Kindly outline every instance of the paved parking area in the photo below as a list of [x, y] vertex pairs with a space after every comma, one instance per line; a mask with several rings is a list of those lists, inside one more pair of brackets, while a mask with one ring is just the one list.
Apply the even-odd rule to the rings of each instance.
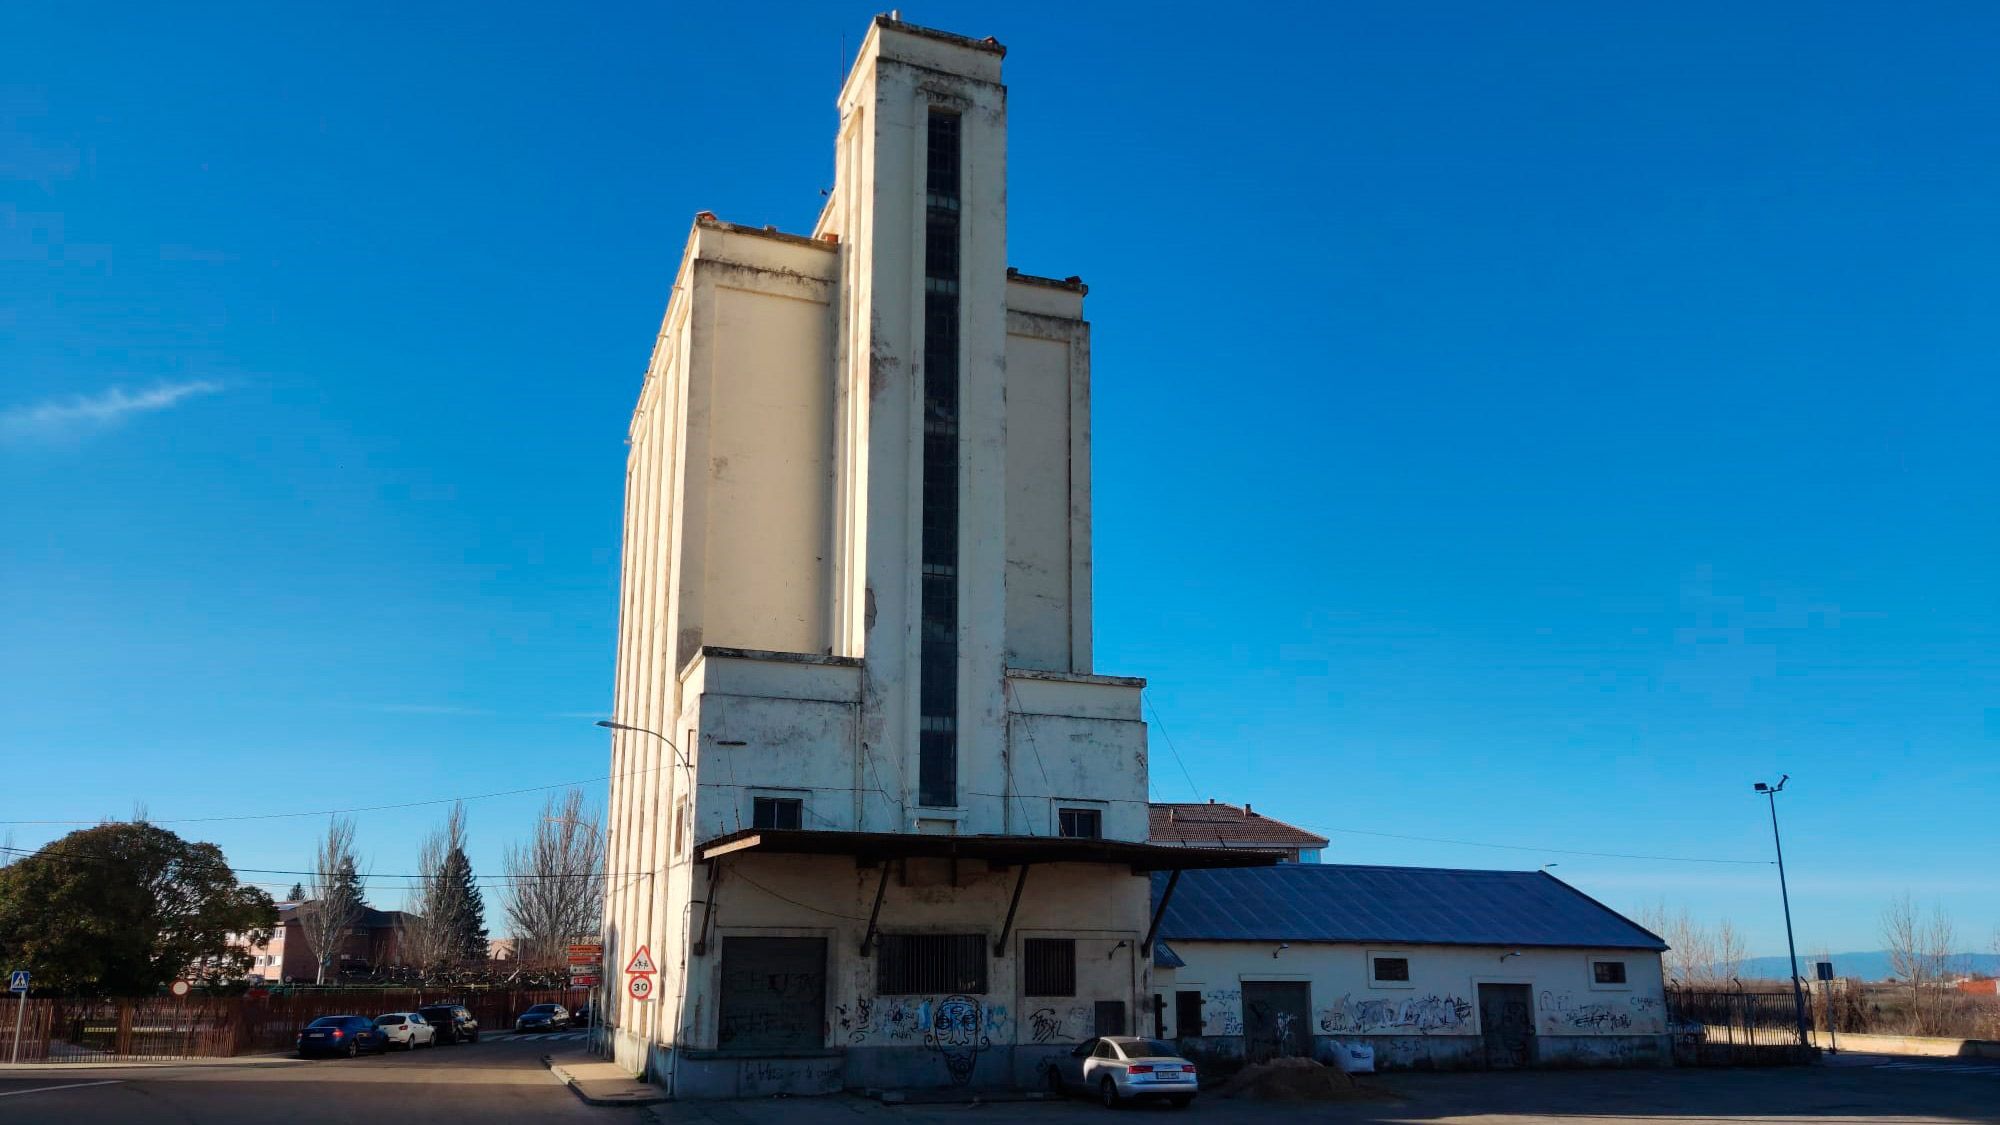
[[591, 1107], [562, 1086], [542, 1063], [544, 1054], [573, 1054], [580, 1045], [528, 1038], [354, 1060], [300, 1061], [272, 1057], [164, 1067], [0, 1067], [0, 1124], [117, 1125], [138, 1122], [180, 1125], [312, 1125], [317, 1122], [450, 1121], [484, 1125], [588, 1123], [599, 1125], [983, 1125], [1126, 1121], [1364, 1125], [1736, 1125], [1950, 1125], [2000, 1122], [2000, 1075], [1989, 1062], [1843, 1056], [1827, 1067], [1762, 1070], [1587, 1071], [1433, 1075], [1394, 1074], [1373, 1081], [1374, 1100], [1332, 1103], [1253, 1102], [1205, 1097], [1183, 1112], [1160, 1106], [1109, 1112], [1085, 1101], [889, 1106], [857, 1097], [801, 1098], [725, 1103], [671, 1103], [645, 1107]]
[[[1540, 1071], [1505, 1074], [1395, 1074], [1374, 1081], [1381, 1100], [1334, 1103], [1279, 1103], [1203, 1098], [1187, 1111], [1151, 1106], [1119, 1111], [1113, 1119], [1168, 1122], [1321, 1123], [1344, 1125], [1527, 1125], [1552, 1122], [1585, 1125], [1939, 1125], [2000, 1122], [2000, 1076], [1978, 1067], [1943, 1064], [1922, 1070], [1888, 1069], [1870, 1065], [1759, 1070]], [[1103, 1119], [1109, 1112], [1087, 1102], [887, 1107], [853, 1097], [654, 1107], [663, 1121], [701, 1125], [803, 1125], [881, 1121], [910, 1125], [960, 1125], [1045, 1122], [1049, 1125]]]

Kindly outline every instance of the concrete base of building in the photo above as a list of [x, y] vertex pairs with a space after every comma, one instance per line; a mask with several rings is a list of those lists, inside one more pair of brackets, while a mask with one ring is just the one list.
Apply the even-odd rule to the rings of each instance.
[[[1314, 1038], [1315, 1058], [1333, 1059], [1343, 1044], [1361, 1044], [1373, 1049], [1376, 1070], [1410, 1070], [1431, 1071], [1491, 1069], [1483, 1038], [1477, 1035], [1378, 1035], [1332, 1036], [1321, 1035]], [[1528, 1066], [1545, 1068], [1618, 1066], [1663, 1067], [1672, 1065], [1671, 1038], [1663, 1035], [1614, 1035], [1562, 1036], [1536, 1035], [1531, 1041]], [[1183, 1049], [1194, 1062], [1239, 1066], [1246, 1056], [1243, 1036], [1206, 1036], [1179, 1040]]]
[[1055, 1060], [1073, 1050], [1074, 1044], [988, 1046], [976, 1050], [950, 1051], [919, 1045], [904, 1047], [856, 1047], [757, 1055], [691, 1050], [674, 1057], [672, 1050], [655, 1048], [645, 1070], [643, 1043], [619, 1032], [610, 1038], [611, 1057], [620, 1067], [651, 1082], [677, 1099], [702, 1100], [831, 1094], [846, 1090], [1047, 1090]]

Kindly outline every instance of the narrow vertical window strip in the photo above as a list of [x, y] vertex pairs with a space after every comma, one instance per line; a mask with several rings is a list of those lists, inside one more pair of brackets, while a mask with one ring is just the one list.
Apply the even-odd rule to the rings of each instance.
[[919, 804], [946, 808], [957, 804], [957, 637], [958, 633], [959, 429], [960, 117], [935, 110], [929, 116], [926, 182], [923, 420], [921, 543], [921, 629], [919, 635]]

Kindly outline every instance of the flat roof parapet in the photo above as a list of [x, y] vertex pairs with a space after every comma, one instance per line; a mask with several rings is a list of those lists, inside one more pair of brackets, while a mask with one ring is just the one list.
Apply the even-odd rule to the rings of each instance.
[[992, 36], [978, 39], [902, 21], [896, 13], [884, 13], [874, 17], [875, 26], [899, 31], [970, 49], [984, 51], [1003, 58], [1007, 49]]

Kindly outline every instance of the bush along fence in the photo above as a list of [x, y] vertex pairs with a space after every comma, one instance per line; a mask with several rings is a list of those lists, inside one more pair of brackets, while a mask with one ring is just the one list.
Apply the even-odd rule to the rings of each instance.
[[[369, 1016], [442, 1003], [464, 1004], [479, 1021], [482, 1033], [510, 1030], [518, 1013], [537, 1003], [575, 1003], [578, 994], [562, 989], [449, 991], [438, 989], [344, 989], [226, 997], [153, 998], [134, 1000], [29, 999], [22, 1013], [18, 1058], [21, 1063], [114, 1062], [219, 1057], [293, 1049], [299, 1029], [321, 1016], [348, 1014]], [[6, 1000], [0, 1028], [0, 1063], [15, 1059], [15, 1000]]]

